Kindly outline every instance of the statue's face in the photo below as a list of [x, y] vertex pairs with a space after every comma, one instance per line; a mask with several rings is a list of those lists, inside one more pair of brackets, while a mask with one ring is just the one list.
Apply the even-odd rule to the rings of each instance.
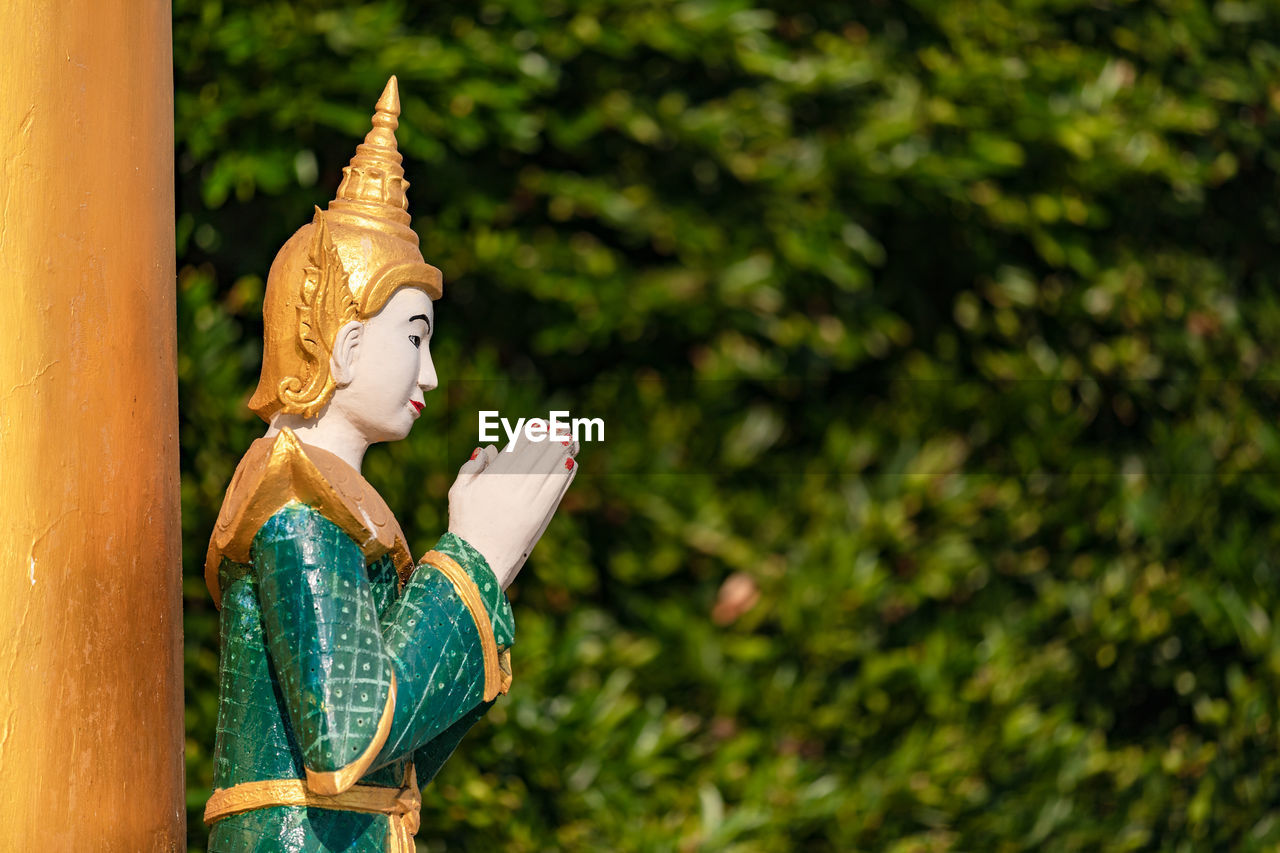
[[424, 405], [424, 394], [437, 386], [438, 381], [429, 348], [434, 322], [433, 305], [427, 294], [420, 289], [404, 287], [395, 292], [379, 312], [364, 322], [354, 345], [344, 348], [341, 333], [335, 346], [334, 361], [344, 360], [349, 372], [333, 393], [329, 414], [340, 416], [370, 443], [398, 440], [407, 436]]

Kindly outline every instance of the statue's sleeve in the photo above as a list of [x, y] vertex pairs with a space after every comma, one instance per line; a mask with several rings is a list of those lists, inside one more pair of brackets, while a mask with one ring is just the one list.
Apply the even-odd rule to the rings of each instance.
[[422, 559], [400, 596], [387, 612], [384, 634], [402, 684], [404, 700], [397, 700], [392, 733], [377, 764], [392, 760], [429, 744], [435, 752], [444, 746], [432, 742], [447, 735], [454, 739], [441, 760], [449, 756], [466, 730], [480, 718], [499, 693], [507, 693], [511, 680], [509, 652], [515, 635], [511, 607], [483, 556], [461, 538], [447, 532]]
[[414, 753], [417, 784], [423, 788], [431, 782], [456, 749], [462, 739], [474, 724], [486, 714], [493, 703], [485, 702], [470, 711], [442, 733]]
[[409, 756], [504, 691], [509, 682], [497, 636], [510, 646], [511, 609], [483, 558], [460, 539], [447, 534], [412, 575], [399, 598], [379, 620], [362, 553], [352, 538], [316, 510], [295, 501], [278, 510], [255, 535], [252, 551], [267, 644], [302, 756], [309, 787], [319, 793], [343, 792], [370, 770]]
[[[512, 610], [495, 577], [482, 556], [464, 540], [447, 532], [437, 544], [435, 549], [424, 556], [415, 575], [415, 580], [421, 579], [428, 584], [439, 584], [441, 577], [461, 569], [473, 582], [482, 599], [486, 612], [490, 614], [498, 665], [499, 684], [481, 695], [481, 702], [470, 706], [469, 710], [414, 753], [418, 785], [427, 786], [454, 751], [465, 734], [492, 706], [495, 693], [506, 693], [511, 681], [509, 652], [514, 640], [514, 627]], [[409, 596], [415, 585], [411, 582], [397, 603], [397, 607], [414, 607]], [[423, 575], [427, 566], [436, 569], [435, 573]], [[448, 566], [449, 560], [457, 565]]]

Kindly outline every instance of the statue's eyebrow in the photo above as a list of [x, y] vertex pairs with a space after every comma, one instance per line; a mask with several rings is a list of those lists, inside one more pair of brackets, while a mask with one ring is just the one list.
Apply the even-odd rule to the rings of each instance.
[[426, 325], [428, 334], [431, 332], [431, 323], [428, 317], [424, 314], [415, 314], [409, 318], [409, 322], [419, 319], [422, 319]]

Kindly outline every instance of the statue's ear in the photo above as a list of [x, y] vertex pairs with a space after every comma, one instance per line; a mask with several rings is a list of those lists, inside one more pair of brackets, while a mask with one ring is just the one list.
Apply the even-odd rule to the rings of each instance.
[[358, 350], [364, 326], [360, 321], [350, 321], [341, 327], [335, 337], [330, 364], [331, 373], [338, 387], [345, 387], [354, 379]]

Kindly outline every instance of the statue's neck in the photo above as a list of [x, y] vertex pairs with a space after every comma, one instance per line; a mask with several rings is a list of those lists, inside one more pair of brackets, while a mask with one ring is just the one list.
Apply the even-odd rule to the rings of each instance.
[[292, 430], [303, 444], [328, 451], [341, 459], [353, 468], [357, 473], [361, 472], [363, 458], [369, 446], [367, 439], [353, 426], [342, 419], [321, 417], [303, 418], [297, 415], [277, 414], [273, 419], [265, 435], [270, 438], [286, 427]]

